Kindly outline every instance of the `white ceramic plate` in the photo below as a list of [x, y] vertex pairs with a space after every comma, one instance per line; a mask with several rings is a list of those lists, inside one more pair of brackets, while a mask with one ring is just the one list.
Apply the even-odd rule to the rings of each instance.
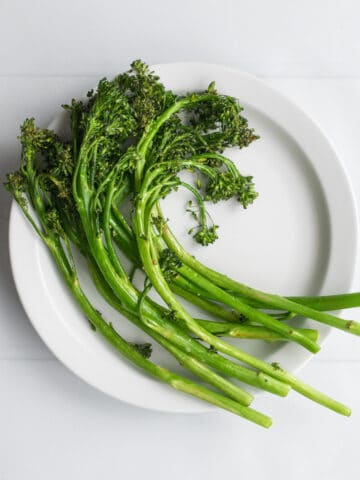
[[[237, 97], [245, 108], [244, 113], [261, 138], [247, 149], [226, 152], [238, 164], [242, 172], [253, 175], [260, 195], [256, 203], [245, 211], [236, 203], [230, 202], [208, 208], [219, 226], [220, 239], [213, 245], [206, 248], [196, 245], [187, 232], [192, 219], [184, 212], [187, 195], [182, 192], [170, 195], [164, 206], [165, 213], [174, 220], [171, 224], [176, 233], [190, 251], [216, 269], [253, 286], [273, 292], [296, 295], [344, 292], [351, 287], [357, 247], [357, 219], [354, 199], [344, 171], [332, 147], [317, 126], [295, 105], [260, 80], [242, 72], [219, 66], [194, 63], [157, 65], [155, 69], [167, 87], [179, 92], [202, 90], [214, 79], [219, 91]], [[198, 412], [212, 409], [208, 405], [179, 393], [145, 375], [122, 359], [101, 337], [93, 332], [73, 301], [57, 272], [46, 249], [23, 217], [17, 206], [13, 205], [10, 222], [10, 241], [11, 261], [16, 285], [23, 305], [36, 330], [55, 355], [76, 374], [92, 385], [116, 398], [141, 407], [170, 412]], [[296, 372], [312, 355], [296, 344], [269, 344], [249, 342], [240, 342], [243, 348], [270, 362], [276, 361], [289, 370]], [[125, 338], [134, 341], [145, 339], [145, 335], [103, 303], [80, 267], [85, 289], [107, 319], [111, 320]], [[175, 362], [155, 347], [153, 358], [174, 369], [179, 369]], [[64, 118], [60, 114], [52, 124], [52, 128], [61, 128]], [[321, 343], [329, 333], [328, 327], [317, 325], [321, 332]]]

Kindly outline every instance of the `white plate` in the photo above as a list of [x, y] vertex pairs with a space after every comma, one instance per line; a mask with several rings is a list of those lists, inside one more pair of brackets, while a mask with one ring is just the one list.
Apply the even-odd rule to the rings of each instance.
[[[194, 63], [157, 65], [155, 69], [167, 87], [179, 92], [205, 89], [211, 81], [216, 80], [218, 91], [237, 97], [245, 108], [244, 113], [261, 138], [247, 149], [227, 152], [229, 156], [237, 161], [241, 171], [253, 175], [260, 195], [255, 204], [244, 211], [238, 204], [230, 202], [208, 208], [219, 226], [220, 239], [213, 245], [205, 248], [198, 245], [186, 234], [192, 219], [184, 211], [187, 196], [183, 193], [172, 194], [164, 206], [166, 214], [174, 220], [171, 224], [187, 248], [199, 258], [219, 270], [251, 285], [273, 292], [295, 295], [346, 292], [351, 286], [357, 247], [357, 218], [354, 199], [343, 168], [328, 141], [309, 117], [283, 96], [258, 79], [239, 71], [219, 66]], [[98, 335], [91, 330], [59, 277], [47, 251], [17, 207], [13, 205], [10, 222], [10, 253], [15, 282], [24, 308], [40, 336], [58, 358], [81, 378], [106, 393], [134, 405], [169, 412], [198, 412], [213, 409], [206, 404], [181, 394], [143, 374], [125, 361]], [[259, 342], [240, 342], [243, 347], [270, 362], [277, 361], [284, 367], [292, 371], [298, 370], [312, 355], [295, 344], [274, 344], [270, 346]], [[137, 341], [145, 338], [144, 334], [136, 329], [126, 320], [101, 302], [87, 278], [81, 272], [86, 290], [107, 319], [114, 323], [125, 338]], [[176, 369], [177, 364], [155, 347], [154, 359]], [[316, 325], [321, 330], [321, 343], [331, 330], [324, 326]], [[64, 116], [59, 116], [53, 126], [60, 127]]]

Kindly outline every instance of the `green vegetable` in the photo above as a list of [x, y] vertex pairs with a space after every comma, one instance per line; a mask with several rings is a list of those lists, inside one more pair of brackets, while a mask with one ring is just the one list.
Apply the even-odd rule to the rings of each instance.
[[[280, 336], [275, 332], [266, 328], [254, 325], [234, 325], [234, 323], [229, 323], [209, 321], [198, 319], [197, 322], [204, 328], [215, 335], [222, 336], [227, 336], [235, 338], [254, 339], [260, 339], [268, 341], [287, 341], [285, 337]], [[308, 329], [301, 329], [302, 334], [315, 341], [318, 339], [318, 333], [316, 330]]]
[[[186, 251], [172, 233], [168, 221], [162, 214], [160, 203], [169, 193], [180, 188], [186, 188], [194, 197], [187, 208], [196, 224], [190, 230], [194, 240], [205, 246], [217, 240], [219, 229], [206, 212], [206, 203], [237, 199], [241, 208], [248, 208], [257, 197], [252, 177], [241, 174], [233, 162], [223, 154], [226, 148], [244, 148], [258, 138], [248, 124], [236, 99], [218, 93], [213, 82], [205, 92], [193, 92], [180, 96], [167, 90], [143, 62], [135, 60], [129, 70], [110, 81], [101, 79], [96, 92], [89, 92], [87, 102], [73, 100], [67, 107], [71, 132], [70, 142], [60, 138], [53, 132], [36, 127], [32, 119], [23, 122], [20, 138], [22, 149], [19, 171], [8, 175], [6, 186], [51, 253], [69, 289], [95, 331], [103, 336], [127, 359], [156, 378], [174, 387], [246, 418], [265, 427], [271, 426], [270, 418], [248, 407], [254, 397], [231, 379], [283, 396], [292, 388], [307, 397], [343, 415], [350, 415], [350, 409], [309, 386], [274, 363], [268, 364], [224, 340], [225, 336], [270, 341], [293, 341], [315, 353], [319, 350], [317, 330], [298, 328], [285, 322], [298, 314], [359, 335], [360, 325], [325, 312], [360, 303], [360, 294], [315, 298], [298, 297], [286, 298], [257, 291], [208, 268]], [[211, 388], [180, 376], [150, 361], [151, 348], [149, 344], [133, 345], [122, 338], [109, 321], [105, 320], [82, 292], [72, 252], [76, 247], [86, 259], [94, 284], [106, 301], [177, 359], [182, 366]], [[216, 321], [192, 318], [179, 298], [184, 298], [212, 315]], [[143, 292], [134, 287], [133, 278], [137, 268], [146, 274]], [[160, 305], [148, 296], [151, 289], [156, 290], [167, 306]], [[181, 179], [183, 170], [194, 174], [194, 185]], [[130, 272], [125, 267], [119, 249], [133, 264]], [[131, 213], [125, 207], [131, 204]]]

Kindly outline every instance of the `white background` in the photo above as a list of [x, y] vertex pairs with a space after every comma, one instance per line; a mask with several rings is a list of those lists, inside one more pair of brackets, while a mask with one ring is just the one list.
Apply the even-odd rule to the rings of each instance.
[[[7, 230], [10, 199], [0, 188], [0, 480], [123, 479], [173, 480], [234, 478], [255, 479], [358, 479], [360, 475], [358, 434], [360, 427], [360, 340], [337, 332], [333, 334], [321, 353], [303, 370], [302, 377], [352, 406], [354, 411], [350, 419], [340, 417], [294, 394], [284, 400], [264, 395], [257, 403], [258, 408], [271, 414], [275, 421], [271, 429], [266, 431], [225, 413], [190, 415], [161, 414], [134, 408], [111, 399], [88, 386], [59, 364], [34, 332], [18, 300], [11, 275], [8, 255]], [[19, 151], [16, 138], [20, 122], [27, 116], [34, 116], [41, 125], [47, 125], [58, 105], [84, 92], [101, 77], [122, 71], [132, 59], [140, 57], [150, 63], [191, 60], [233, 65], [258, 75], [291, 98], [314, 118], [331, 140], [349, 174], [359, 203], [360, 199], [360, 6], [357, 0], [327, 1], [286, 1], [184, 0], [177, 2], [166, 0], [98, 1], [0, 0], [0, 178], [16, 165]], [[351, 317], [360, 320], [360, 314], [354, 310]], [[360, 289], [360, 277], [353, 287]]]

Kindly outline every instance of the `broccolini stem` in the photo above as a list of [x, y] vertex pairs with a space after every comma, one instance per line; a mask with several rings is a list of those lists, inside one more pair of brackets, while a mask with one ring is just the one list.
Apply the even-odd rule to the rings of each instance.
[[330, 295], [314, 297], [288, 297], [289, 300], [311, 308], [315, 309], [319, 311], [332, 311], [345, 309], [359, 307], [360, 305], [360, 292], [355, 292], [353, 293], [344, 294], [336, 295]]
[[[285, 324], [270, 316], [247, 305], [237, 298], [224, 291], [193, 270], [189, 269], [185, 263], [179, 270], [187, 279], [199, 286], [201, 290], [208, 291], [216, 301], [222, 302], [231, 307], [251, 320], [259, 323], [279, 334], [300, 344], [312, 352], [317, 352], [320, 348], [315, 342], [304, 335], [296, 329]], [[142, 228], [138, 232], [137, 236], [149, 237], [145, 223], [146, 219], [140, 219], [141, 211], [142, 207], [146, 212], [146, 195], [143, 191], [149, 183], [145, 179], [142, 186], [139, 203], [145, 204], [136, 208], [136, 217], [137, 221], [136, 228]], [[164, 224], [162, 231], [163, 237], [165, 237], [164, 232], [168, 231], [168, 226]], [[177, 308], [181, 308], [181, 304], [172, 296], [177, 304]], [[139, 243], [138, 244], [140, 255], [141, 255]], [[170, 291], [167, 283], [166, 288]], [[142, 260], [144, 264], [144, 256]], [[161, 272], [160, 267], [158, 270]]]
[[[110, 343], [126, 358], [132, 363], [154, 377], [168, 384], [178, 390], [201, 399], [244, 418], [266, 428], [270, 427], [272, 422], [269, 417], [238, 402], [240, 399], [243, 403], [251, 401], [251, 395], [215, 374], [200, 363], [190, 357], [186, 358], [187, 367], [202, 378], [212, 382], [216, 387], [227, 390], [227, 392], [235, 401], [195, 383], [151, 362], [142, 355], [116, 332], [111, 323], [107, 323], [89, 301], [82, 290], [74, 268], [64, 261], [67, 257], [60, 241], [57, 237], [42, 234], [41, 238], [48, 247], [71, 293], [90, 322], [101, 335]], [[180, 350], [176, 350], [177, 358], [182, 360], [184, 355]], [[24, 213], [28, 213], [26, 208], [20, 205]]]
[[95, 284], [100, 293], [110, 305], [124, 315], [166, 349], [170, 343], [201, 362], [205, 363], [219, 372], [227, 376], [235, 378], [245, 383], [277, 395], [286, 396], [289, 391], [289, 387], [283, 383], [267, 375], [252, 370], [232, 362], [226, 358], [212, 352], [197, 342], [192, 338], [187, 336], [174, 324], [167, 322], [160, 312], [156, 314], [155, 309], [161, 308], [148, 299], [144, 300], [143, 306], [152, 323], [152, 328], [147, 326], [149, 322], [143, 316], [141, 322], [138, 318], [137, 305], [134, 305], [133, 309], [125, 308], [106, 281], [94, 262], [89, 258], [89, 267]]
[[[263, 327], [252, 325], [234, 325], [234, 323], [228, 323], [209, 321], [198, 319], [197, 320], [199, 324], [215, 335], [226, 336], [237, 338], [252, 339], [259, 339], [269, 341], [289, 341], [273, 331]], [[318, 337], [318, 333], [316, 330], [308, 329], [300, 329], [302, 333], [311, 339], [316, 341]]]
[[[127, 278], [120, 277], [117, 273], [109, 257], [106, 249], [103, 243], [102, 236], [93, 231], [95, 222], [93, 221], [92, 214], [89, 210], [90, 198], [82, 199], [81, 195], [88, 189], [81, 184], [86, 181], [86, 170], [78, 179], [74, 178], [74, 183], [76, 191], [74, 195], [78, 210], [87, 239], [90, 253], [99, 267], [104, 278], [118, 299], [127, 310], [134, 311], [137, 307], [139, 295]], [[227, 373], [231, 371], [233, 375], [247, 383], [258, 386], [283, 396], [288, 393], [289, 387], [280, 382], [269, 381], [258, 376], [257, 373], [252, 371], [209, 353], [206, 348], [202, 346], [193, 339], [167, 323], [152, 306], [149, 301], [144, 302], [145, 313], [144, 318], [149, 317], [148, 321], [149, 325], [157, 327], [159, 332], [173, 343], [177, 342], [182, 350], [191, 354], [200, 361], [204, 359], [207, 364], [212, 365], [220, 371]], [[77, 189], [79, 189], [80, 195], [78, 195]], [[78, 173], [82, 171], [79, 168]]]
[[104, 235], [109, 256], [119, 276], [123, 278], [127, 278], [127, 275], [121, 263], [120, 262], [113, 245], [113, 238], [110, 231], [110, 219], [112, 199], [115, 192], [114, 181], [112, 180], [109, 188], [106, 195], [104, 208], [103, 213], [103, 221], [102, 223], [103, 227]]
[[[235, 401], [221, 395], [180, 376], [169, 370], [157, 365], [143, 357], [138, 351], [121, 337], [114, 329], [111, 324], [108, 324], [96, 310], [92, 306], [82, 291], [78, 282], [74, 282], [73, 277], [69, 278], [61, 268], [61, 271], [70, 290], [88, 319], [98, 332], [104, 337], [124, 356], [131, 362], [152, 376], [170, 385], [174, 388], [201, 399], [245, 418], [266, 428], [270, 427], [272, 422], [270, 418], [263, 414], [240, 404]], [[61, 266], [60, 259], [56, 250], [51, 250], [55, 260], [60, 269]], [[201, 364], [193, 366], [193, 370], [202, 370]], [[231, 392], [235, 396], [235, 391], [236, 387], [232, 386]], [[201, 372], [204, 378], [207, 373]]]
[[[170, 339], [172, 343], [177, 345], [182, 350], [190, 354], [201, 362], [206, 363], [220, 372], [254, 386], [268, 391], [281, 396], [285, 396], [289, 390], [288, 386], [266, 375], [252, 371], [240, 365], [235, 364], [229, 360], [213, 354], [203, 346], [190, 337], [186, 336], [181, 330], [169, 324], [162, 316], [162, 312], [159, 307], [153, 306], [149, 299], [145, 299], [144, 306], [146, 309], [146, 313], [152, 321], [157, 323], [161, 335], [157, 335], [152, 329], [147, 328], [145, 324], [138, 321], [137, 325], [161, 344], [163, 338]], [[131, 284], [124, 286], [124, 281], [120, 279], [113, 284], [116, 273], [112, 272], [111, 265], [102, 263], [103, 253], [101, 246], [97, 245], [99, 249], [97, 261], [101, 267], [101, 276], [103, 279], [103, 284], [101, 292], [103, 295], [106, 287], [108, 293], [105, 298], [117, 309], [133, 321], [134, 315], [129, 312], [137, 312], [138, 294], [133, 288]], [[129, 290], [134, 292], [136, 298], [132, 295], [129, 299]], [[88, 259], [92, 258], [91, 252], [86, 252]], [[92, 259], [91, 261], [96, 265]]]
[[[296, 377], [285, 371], [256, 358], [251, 355], [246, 353], [209, 333], [194, 320], [177, 300], [172, 293], [167, 283], [164, 278], [156, 257], [156, 251], [152, 242], [151, 229], [151, 225], [144, 225], [144, 216], [146, 209], [146, 203], [140, 190], [136, 204], [135, 213], [134, 225], [137, 235], [138, 247], [146, 274], [153, 286], [167, 304], [171, 310], [174, 310], [180, 319], [184, 321], [188, 329], [194, 334], [214, 348], [290, 385], [297, 391], [311, 399], [343, 415], [350, 415], [350, 409], [344, 405], [334, 400], [300, 381]], [[156, 327], [154, 324], [149, 324], [150, 329]]]
[[247, 407], [253, 401], [253, 396], [239, 387], [212, 371], [203, 364], [192, 357], [187, 353], [182, 352], [182, 351], [165, 338], [148, 328], [142, 323], [141, 314], [140, 315], [125, 309], [113, 293], [104, 280], [96, 265], [93, 264], [92, 261], [88, 260], [89, 269], [95, 285], [98, 291], [109, 304], [123, 315], [127, 317], [130, 321], [143, 330], [165, 349], [177, 358], [181, 365], [188, 369], [210, 384], [217, 388], [234, 400]]
[[[356, 335], [360, 335], [360, 323], [353, 321], [344, 320], [330, 314], [322, 312], [280, 296], [262, 292], [240, 283], [206, 266], [197, 260], [187, 252], [183, 248], [172, 233], [168, 226], [169, 225], [165, 225], [162, 230], [162, 236], [168, 246], [179, 258], [183, 263], [192, 269], [191, 272], [196, 272], [198, 276], [209, 280], [209, 285], [235, 292], [243, 296], [254, 300], [270, 308], [288, 311], [310, 318]], [[225, 297], [230, 300], [231, 295], [224, 293]], [[264, 323], [265, 326], [272, 327]]]
[[[206, 296], [207, 292], [202, 291], [199, 286], [196, 286], [187, 280], [186, 278], [179, 274], [173, 280], [170, 284], [170, 287], [172, 291], [186, 300], [199, 307], [203, 310], [219, 318], [228, 322], [238, 322], [250, 324], [249, 320], [245, 318], [243, 321], [236, 311], [225, 308], [219, 304], [207, 299]], [[133, 249], [133, 243], [127, 238], [123, 241], [123, 233], [119, 224], [113, 217], [111, 220], [111, 225], [118, 234], [115, 238], [115, 241], [118, 246], [128, 257], [136, 265], [140, 265], [141, 262], [137, 256], [138, 253]], [[288, 314], [277, 313], [279, 314], [271, 314], [279, 320], [283, 320], [288, 319]], [[155, 240], [159, 252], [161, 250], [160, 243], [156, 237]], [[309, 336], [314, 340], [316, 340], [315, 336]], [[274, 334], [275, 337], [280, 338], [278, 334]], [[133, 240], [135, 242], [135, 236]], [[134, 253], [131, 253], [132, 249]]]
[[[225, 393], [232, 399], [243, 405], [248, 406], [250, 402], [248, 396], [251, 400], [251, 395], [225, 379], [208, 368], [202, 363], [197, 360], [187, 353], [184, 352], [168, 342], [166, 349], [177, 359], [180, 364], [195, 374], [200, 378]], [[251, 419], [255, 419], [254, 410], [251, 410]]]
[[312, 340], [302, 333], [300, 330], [283, 323], [267, 314], [259, 310], [257, 310], [242, 302], [240, 298], [233, 296], [214, 284], [206, 278], [184, 264], [179, 270], [189, 280], [190, 280], [197, 285], [203, 290], [209, 292], [216, 301], [222, 302], [232, 308], [252, 321], [260, 324], [292, 341], [297, 342], [315, 354], [320, 348], [317, 343]]
[[[237, 313], [217, 305], [215, 309], [213, 307], [214, 303], [207, 300], [203, 295], [199, 295], [199, 288], [189, 282], [179, 274], [170, 286], [173, 291], [185, 299], [207, 311], [227, 321], [238, 321], [238, 315]], [[346, 294], [318, 296], [317, 297], [297, 296], [283, 297], [292, 301], [319, 311], [332, 311], [358, 307], [360, 306], [360, 292]], [[110, 219], [111, 227], [116, 231], [115, 241], [123, 252], [136, 264], [140, 264], [138, 253], [136, 250], [135, 238], [133, 234], [127, 235], [116, 215], [119, 209], [113, 208], [112, 211], [113, 216]], [[234, 292], [228, 292], [234, 295], [240, 297], [243, 302], [255, 308], [262, 309], [269, 308], [269, 305], [244, 296]], [[277, 319], [282, 319], [282, 314], [276, 314]], [[124, 217], [123, 219], [126, 223], [128, 229], [132, 232]]]
[[[244, 316], [240, 315], [233, 309], [229, 309], [216, 302], [215, 298], [208, 292], [202, 290], [200, 286], [191, 282], [181, 274], [181, 267], [178, 269], [179, 273], [169, 285], [173, 292], [197, 306], [221, 319], [229, 322], [233, 322], [251, 324], [251, 321]], [[267, 314], [281, 321], [289, 320], [295, 316], [295, 314], [287, 312], [268, 312]], [[256, 305], [244, 297], [240, 297], [242, 302], [253, 307], [266, 309], [266, 306]]]
[[[226, 309], [216, 303], [205, 300], [202, 296], [190, 292], [188, 289], [182, 288], [184, 278], [180, 276], [176, 277], [170, 285], [172, 291], [186, 300], [197, 306], [210, 313], [216, 317], [229, 322], [239, 322], [239, 314], [233, 310]], [[184, 286], [186, 287], [188, 283], [187, 281]]]

